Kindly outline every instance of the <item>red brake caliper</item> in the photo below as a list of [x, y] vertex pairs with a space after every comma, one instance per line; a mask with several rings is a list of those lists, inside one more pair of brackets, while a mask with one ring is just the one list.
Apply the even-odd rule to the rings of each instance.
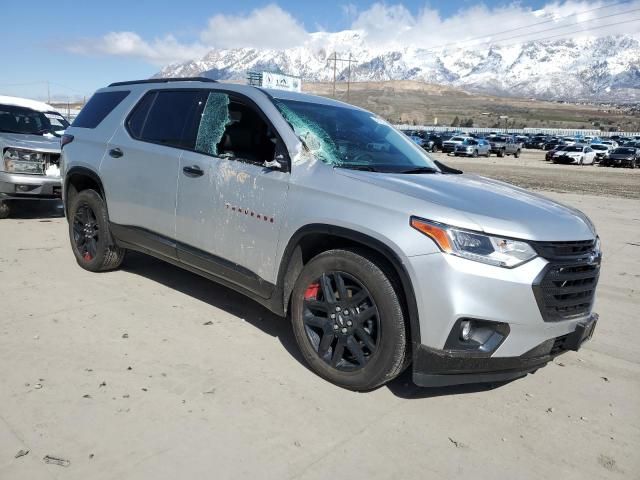
[[314, 283], [310, 285], [309, 285], [304, 295], [305, 300], [310, 300], [315, 299], [317, 298], [320, 286], [319, 283]]
[[85, 252], [85, 253], [83, 257], [84, 260], [88, 262], [89, 261], [91, 261], [92, 257], [89, 253], [90, 252]]

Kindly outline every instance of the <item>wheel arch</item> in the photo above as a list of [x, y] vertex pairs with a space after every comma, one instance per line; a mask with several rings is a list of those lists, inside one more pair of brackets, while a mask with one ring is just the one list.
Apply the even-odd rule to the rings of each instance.
[[378, 260], [384, 263], [383, 267], [389, 267], [390, 273], [396, 278], [400, 290], [401, 300], [406, 311], [408, 322], [411, 352], [416, 352], [421, 339], [417, 303], [411, 279], [402, 261], [396, 252], [382, 241], [364, 233], [347, 228], [324, 224], [309, 224], [296, 231], [289, 241], [283, 253], [278, 273], [278, 284], [282, 293], [282, 310], [286, 315], [294, 285], [305, 264], [318, 254], [324, 251], [336, 248], [362, 248], [373, 254], [372, 260]]
[[65, 176], [64, 185], [64, 196], [63, 201], [65, 208], [65, 213], [68, 217], [68, 210], [69, 203], [74, 196], [79, 192], [86, 189], [95, 189], [105, 201], [106, 205], [105, 191], [101, 180], [98, 174], [94, 171], [85, 167], [76, 166], [69, 169]]

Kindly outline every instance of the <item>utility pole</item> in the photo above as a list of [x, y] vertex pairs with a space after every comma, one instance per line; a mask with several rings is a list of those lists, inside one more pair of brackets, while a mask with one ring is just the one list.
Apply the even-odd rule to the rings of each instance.
[[337, 61], [348, 62], [348, 68], [347, 91], [347, 100], [349, 99], [350, 91], [351, 63], [355, 63], [357, 60], [349, 53], [349, 58], [338, 58], [336, 52], [334, 52], [332, 57], [329, 57], [329, 61], [333, 61], [333, 98], [336, 98], [336, 83]]

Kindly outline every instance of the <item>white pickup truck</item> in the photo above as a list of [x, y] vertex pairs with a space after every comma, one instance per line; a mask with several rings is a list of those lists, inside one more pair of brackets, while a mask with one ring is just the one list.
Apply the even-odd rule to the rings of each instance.
[[6, 218], [10, 212], [10, 202], [28, 199], [35, 200], [58, 200], [61, 195], [60, 164], [60, 137], [69, 124], [65, 118], [48, 104], [16, 97], [0, 96], [0, 150], [2, 157], [0, 164], [0, 218]]

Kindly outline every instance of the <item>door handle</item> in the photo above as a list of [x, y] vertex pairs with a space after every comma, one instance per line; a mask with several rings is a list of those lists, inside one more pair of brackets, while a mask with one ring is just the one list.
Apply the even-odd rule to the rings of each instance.
[[110, 150], [109, 151], [109, 155], [114, 158], [119, 158], [123, 156], [124, 154], [120, 148], [114, 148]]
[[196, 165], [192, 165], [194, 166], [186, 166], [183, 168], [183, 172], [188, 176], [193, 177], [199, 177], [204, 175], [204, 171], [198, 166]]

